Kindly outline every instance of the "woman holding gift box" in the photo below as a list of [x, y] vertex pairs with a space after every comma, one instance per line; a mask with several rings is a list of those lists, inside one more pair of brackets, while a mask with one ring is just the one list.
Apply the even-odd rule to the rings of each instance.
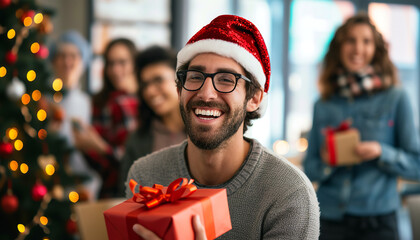
[[[312, 129], [310, 133], [308, 151], [304, 163], [305, 172], [311, 180], [317, 182], [319, 186], [317, 193], [321, 211], [321, 232], [320, 239], [398, 239], [396, 212], [401, 205], [397, 188], [397, 178], [402, 177], [407, 179], [420, 180], [420, 141], [415, 129], [413, 115], [407, 94], [400, 88], [396, 70], [389, 57], [386, 42], [366, 14], [359, 14], [347, 20], [336, 32], [325, 57], [319, 80], [321, 99], [315, 103]], [[353, 148], [355, 152], [362, 160], [350, 166], [332, 166], [326, 148], [325, 128], [337, 126], [350, 118], [353, 128], [359, 129], [361, 141]]]

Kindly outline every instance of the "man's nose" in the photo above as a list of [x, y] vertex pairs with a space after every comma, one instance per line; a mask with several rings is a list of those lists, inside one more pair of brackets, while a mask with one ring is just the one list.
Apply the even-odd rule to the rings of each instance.
[[207, 77], [204, 81], [203, 85], [198, 91], [197, 96], [204, 100], [213, 99], [217, 97], [217, 92], [213, 85], [211, 77]]

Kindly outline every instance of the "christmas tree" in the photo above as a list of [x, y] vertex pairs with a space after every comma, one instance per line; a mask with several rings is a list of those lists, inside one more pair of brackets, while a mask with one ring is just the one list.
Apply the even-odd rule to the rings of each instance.
[[40, 8], [36, 5], [35, 0], [0, 0], [0, 157], [0, 196], [1, 200], [0, 219], [0, 239], [75, 239], [77, 230], [71, 206], [81, 198], [76, 187], [85, 179], [81, 176], [73, 176], [68, 166], [68, 156], [70, 149], [66, 148], [65, 140], [59, 137], [52, 129], [63, 119], [64, 114], [57, 103], [62, 99], [62, 82], [59, 78], [52, 81], [51, 70], [48, 63], [48, 49], [45, 42], [48, 35], [52, 30], [52, 26], [49, 20], [50, 12]]

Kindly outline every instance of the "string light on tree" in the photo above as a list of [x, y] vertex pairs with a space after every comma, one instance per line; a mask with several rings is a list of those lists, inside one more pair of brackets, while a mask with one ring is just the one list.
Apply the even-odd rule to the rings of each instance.
[[35, 43], [32, 43], [30, 48], [32, 53], [34, 53], [34, 54], [38, 52], [40, 49], [40, 44], [37, 42], [33, 42]]
[[13, 160], [11, 162], [10, 160], [9, 166], [10, 170], [15, 171], [19, 168], [19, 165], [17, 161]]
[[10, 140], [12, 140], [16, 139], [18, 135], [18, 131], [17, 128], [13, 127], [14, 128], [9, 128], [7, 131], [7, 135]]
[[16, 33], [14, 29], [9, 29], [9, 32], [8, 30], [7, 35], [8, 39], [13, 39], [16, 35]]
[[25, 233], [26, 229], [26, 228], [23, 224], [19, 224], [18, 223], [17, 228], [20, 233]]
[[35, 24], [39, 24], [43, 21], [43, 17], [44, 18], [42, 13], [37, 13], [34, 17], [34, 22]]
[[20, 166], [20, 169], [21, 173], [26, 174], [29, 170], [29, 168], [27, 164], [26, 163], [22, 163]]
[[17, 139], [18, 140], [15, 140], [14, 144], [14, 148], [18, 151], [22, 150], [23, 146], [23, 142], [21, 140]]
[[38, 120], [42, 122], [43, 121], [46, 119], [47, 115], [46, 111], [42, 109], [41, 109], [37, 112], [37, 116]]
[[79, 194], [76, 192], [75, 191], [71, 191], [69, 194], [69, 200], [74, 203], [76, 203], [79, 199]]
[[3, 66], [1, 67], [0, 68], [0, 76], [1, 78], [5, 76], [7, 73], [7, 69]]
[[26, 93], [27, 94], [23, 94], [21, 98], [21, 100], [22, 104], [26, 105], [29, 104], [29, 103], [31, 99], [30, 95]]
[[27, 75], [27, 80], [31, 82], [35, 80], [36, 76], [36, 72], [34, 70], [30, 70], [28, 71], [26, 77]]
[[34, 90], [32, 93], [32, 99], [35, 101], [39, 101], [41, 99], [42, 95], [40, 91], [38, 90]]
[[63, 86], [63, 81], [59, 78], [57, 78], [53, 81], [52, 86], [55, 91], [59, 91], [61, 90]]

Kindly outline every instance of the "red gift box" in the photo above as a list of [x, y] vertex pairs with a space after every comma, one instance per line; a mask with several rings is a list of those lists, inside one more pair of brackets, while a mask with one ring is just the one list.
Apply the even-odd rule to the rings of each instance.
[[[231, 224], [226, 191], [225, 189], [194, 189], [193, 193], [188, 193], [181, 199], [173, 199], [185, 194], [185, 192], [175, 184], [177, 193], [168, 193], [172, 184], [166, 189], [157, 184], [152, 188], [140, 186], [140, 193], [120, 204], [109, 209], [104, 212], [105, 219], [109, 240], [142, 239], [132, 230], [132, 226], [137, 222], [152, 231], [162, 239], [195, 239], [192, 223], [192, 216], [199, 215], [200, 219], [206, 230], [207, 239], [213, 239], [232, 229]], [[159, 193], [140, 196], [143, 190], [154, 192]], [[141, 200], [144, 204], [137, 202]]]
[[330, 166], [348, 166], [357, 164], [361, 162], [361, 158], [357, 154], [355, 151], [356, 146], [360, 141], [360, 135], [358, 130], [350, 127], [350, 121], [344, 121], [336, 128], [332, 128], [330, 127], [326, 129], [326, 143]]

